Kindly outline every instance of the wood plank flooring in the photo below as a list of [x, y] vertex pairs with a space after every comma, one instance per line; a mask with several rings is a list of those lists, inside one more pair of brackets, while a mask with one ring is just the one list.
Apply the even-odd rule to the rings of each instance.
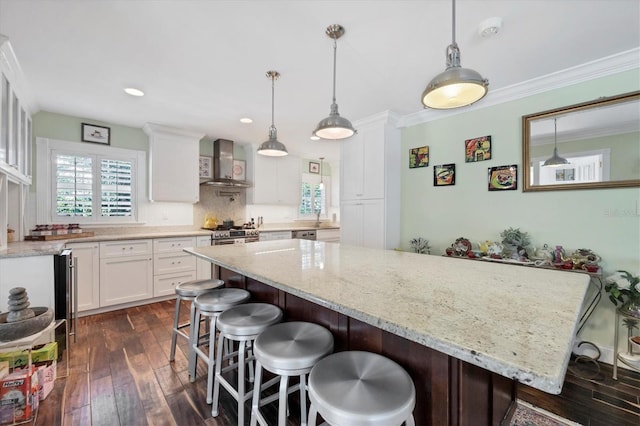
[[[187, 371], [187, 345], [185, 339], [179, 339], [175, 362], [168, 362], [175, 301], [166, 301], [103, 314], [80, 318], [77, 343], [71, 343], [69, 377], [57, 379], [53, 392], [41, 403], [35, 424], [39, 426], [84, 425], [166, 425], [189, 426], [195, 425], [224, 426], [237, 424], [236, 403], [225, 391], [221, 389], [220, 415], [214, 419], [211, 415], [211, 406], [206, 403], [206, 366], [199, 361], [196, 383], [190, 383]], [[603, 365], [601, 374], [593, 380], [584, 380], [568, 372], [562, 394], [556, 397], [525, 386], [519, 386], [519, 398], [586, 426], [640, 425], [640, 374], [620, 370], [618, 382], [611, 380], [611, 368]], [[265, 409], [269, 424], [276, 424], [277, 413], [276, 406]], [[292, 409], [288, 426], [299, 425], [299, 417], [296, 409]], [[184, 322], [188, 319], [188, 307], [186, 303], [181, 310]], [[65, 370], [63, 361], [59, 366], [59, 374]], [[245, 417], [248, 425], [250, 414], [246, 408]]]

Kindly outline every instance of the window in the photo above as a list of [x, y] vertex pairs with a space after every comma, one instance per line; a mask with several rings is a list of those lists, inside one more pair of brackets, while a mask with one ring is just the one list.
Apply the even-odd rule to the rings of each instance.
[[530, 174], [532, 177], [532, 183], [536, 185], [572, 184], [577, 183], [609, 181], [610, 159], [610, 149], [605, 149], [601, 150], [587, 151], [577, 153], [568, 153], [561, 155], [571, 163], [560, 167], [542, 167], [546, 158], [536, 158], [531, 160]]
[[[38, 198], [45, 198], [49, 201], [38, 205], [46, 208], [44, 204], [48, 206], [48, 211], [41, 213], [38, 208], [38, 223], [81, 223], [90, 224], [134, 222], [138, 221], [137, 194], [142, 193], [144, 188], [142, 180], [145, 152], [85, 144], [39, 139], [37, 143], [38, 155]], [[43, 188], [51, 188], [50, 193], [42, 194]], [[45, 166], [41, 165], [43, 158], [51, 161], [45, 161]]]
[[[327, 191], [328, 183], [326, 182], [321, 183], [319, 177], [316, 175], [302, 173], [300, 204], [298, 214], [300, 218], [310, 217], [315, 217], [319, 211], [323, 218], [327, 216]], [[328, 181], [329, 177], [324, 177], [324, 181]]]

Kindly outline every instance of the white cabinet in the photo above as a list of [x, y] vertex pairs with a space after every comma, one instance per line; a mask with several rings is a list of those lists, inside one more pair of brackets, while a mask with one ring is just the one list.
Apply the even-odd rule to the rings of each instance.
[[[213, 264], [210, 262], [200, 258], [196, 258], [196, 279], [208, 279], [215, 278], [213, 271]], [[196, 243], [197, 247], [205, 247], [211, 245], [211, 236], [201, 236], [196, 238]]]
[[253, 169], [253, 187], [248, 190], [248, 204], [268, 204], [291, 205], [298, 205], [300, 201], [301, 183], [301, 159], [293, 155], [289, 155], [282, 157], [267, 157], [254, 153], [250, 170]]
[[198, 174], [199, 154], [199, 142], [204, 135], [148, 123], [142, 128], [149, 137], [149, 198], [153, 201], [187, 202], [196, 203], [199, 199], [199, 178]]
[[8, 307], [7, 302], [10, 289], [16, 287], [24, 287], [27, 291], [31, 307], [54, 307], [54, 261], [52, 255], [44, 255], [40, 256], [35, 256], [4, 258], [0, 258], [0, 312], [8, 312]]
[[72, 250], [72, 256], [74, 259], [77, 277], [77, 294], [78, 312], [100, 308], [100, 272], [99, 243], [95, 242], [93, 243], [72, 243], [66, 244], [66, 247]]
[[175, 294], [175, 286], [181, 283], [194, 280], [196, 279], [196, 257], [183, 251], [184, 248], [193, 248], [196, 244], [196, 237], [178, 237], [174, 238], [153, 239], [153, 268], [154, 272], [153, 293], [153, 297], [166, 296]]
[[355, 124], [358, 130], [357, 134], [341, 142], [341, 169], [340, 173], [341, 191], [341, 204], [340, 217], [341, 243], [383, 249], [392, 249], [399, 246], [400, 230], [400, 133], [395, 124], [398, 119], [390, 113], [383, 113]]
[[340, 229], [318, 229], [316, 232], [316, 241], [333, 242], [340, 242]]
[[384, 200], [378, 199], [376, 200], [367, 200], [343, 202], [341, 209], [341, 214], [340, 243], [345, 244], [354, 245], [371, 248], [387, 248], [386, 235], [384, 231], [385, 225], [385, 215]]
[[151, 240], [128, 240], [130, 241], [106, 242], [100, 243], [100, 303], [101, 307], [136, 301], [153, 297], [153, 257]]
[[259, 241], [266, 241], [281, 240], [292, 239], [292, 231], [260, 231], [259, 236]]

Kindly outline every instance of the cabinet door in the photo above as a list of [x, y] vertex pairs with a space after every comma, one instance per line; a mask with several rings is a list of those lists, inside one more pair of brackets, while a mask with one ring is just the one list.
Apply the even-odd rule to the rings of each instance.
[[99, 270], [100, 264], [98, 243], [74, 243], [72, 244], [67, 244], [67, 248], [71, 249], [75, 264], [77, 280], [77, 292], [78, 312], [100, 308], [100, 275]]
[[255, 154], [254, 171], [253, 204], [274, 204], [295, 205], [299, 205], [300, 187], [301, 178], [300, 169], [300, 158], [295, 156], [290, 155], [283, 157], [274, 158]]
[[341, 209], [340, 243], [371, 248], [385, 249], [385, 233], [384, 200], [363, 200], [354, 202], [346, 202], [342, 204]]
[[192, 281], [196, 279], [196, 271], [183, 272], [185, 273], [169, 274], [160, 275], [154, 277], [154, 285], [153, 296], [156, 297], [170, 295], [174, 295], [176, 286], [184, 282]]
[[[213, 266], [211, 262], [205, 260], [200, 258], [196, 258], [196, 269], [197, 279], [209, 279], [213, 278]], [[197, 237], [197, 247], [205, 247], [211, 245], [211, 236], [206, 236], [204, 237]]]
[[108, 258], [101, 258], [100, 263], [100, 307], [141, 300], [153, 297], [153, 260], [150, 254], [141, 256], [128, 256]]
[[341, 149], [341, 167], [342, 199], [347, 200], [384, 198], [385, 172], [384, 165], [385, 155], [384, 124], [376, 124], [360, 129], [358, 134], [342, 142]]

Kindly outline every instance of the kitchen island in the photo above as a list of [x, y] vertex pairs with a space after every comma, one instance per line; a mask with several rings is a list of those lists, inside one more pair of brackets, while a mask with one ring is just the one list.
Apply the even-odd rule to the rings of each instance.
[[450, 258], [302, 240], [284, 240], [237, 245], [205, 247], [185, 250], [217, 265], [227, 286], [247, 288], [253, 299], [277, 304], [283, 308], [286, 320], [310, 320], [326, 326], [335, 334], [337, 350], [357, 349], [378, 352], [393, 359], [405, 367], [414, 380], [417, 394], [416, 424], [499, 424], [508, 416], [516, 398], [516, 381], [556, 395], [561, 390], [583, 301], [589, 281], [588, 275], [479, 261], [468, 261]]

